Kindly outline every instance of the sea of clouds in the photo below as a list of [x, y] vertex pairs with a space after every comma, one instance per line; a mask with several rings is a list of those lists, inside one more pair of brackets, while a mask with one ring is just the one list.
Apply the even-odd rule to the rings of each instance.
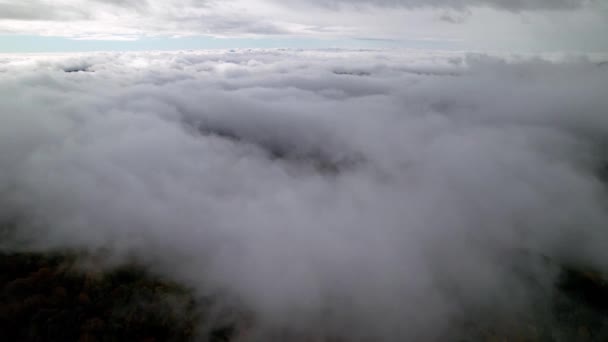
[[[139, 53], [96, 53], [77, 55], [0, 55], [0, 219], [17, 224], [19, 248], [31, 250], [73, 249], [91, 252], [102, 250], [111, 255], [112, 263], [134, 260], [161, 274], [193, 288], [201, 296], [222, 293], [254, 315], [255, 325], [243, 340], [270, 341], [277, 332], [321, 339], [337, 335], [352, 341], [440, 340], [467, 316], [490, 317], [524, 312], [546, 296], [555, 280], [557, 263], [608, 271], [608, 217], [606, 189], [608, 134], [608, 65], [598, 58], [553, 56], [493, 56], [452, 52], [301, 50], [234, 50]], [[18, 246], [4, 243], [4, 250]]]

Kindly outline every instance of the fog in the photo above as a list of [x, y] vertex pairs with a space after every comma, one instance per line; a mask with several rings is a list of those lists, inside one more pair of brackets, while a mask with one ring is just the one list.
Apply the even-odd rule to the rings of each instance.
[[572, 264], [608, 271], [606, 188], [604, 183], [608, 129], [608, 66], [595, 58], [564, 56], [492, 56], [452, 52], [305, 50], [236, 50], [164, 53], [104, 53], [73, 55], [6, 55], [0, 58], [0, 218], [17, 224], [15, 240], [2, 249], [106, 251], [108, 265], [135, 260], [155, 272], [190, 286], [201, 296], [218, 295], [256, 317], [245, 341], [281, 341], [277, 332], [321, 339], [336, 336], [352, 341], [441, 340], [464, 317], [475, 314], [484, 317], [518, 314], [543, 301], [556, 278], [556, 264]]

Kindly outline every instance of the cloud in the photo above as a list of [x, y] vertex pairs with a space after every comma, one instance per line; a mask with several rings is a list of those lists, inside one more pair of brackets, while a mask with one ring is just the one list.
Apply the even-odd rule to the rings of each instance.
[[354, 5], [398, 7], [415, 8], [427, 7], [442, 8], [462, 9], [474, 7], [489, 7], [502, 10], [517, 11], [554, 10], [569, 10], [579, 8], [591, 2], [587, 0], [484, 0], [347, 0], [290, 0], [296, 2], [313, 4], [331, 8], [336, 8], [342, 6], [350, 6]]
[[[224, 2], [192, 0], [167, 2], [163, 1], [117, 0], [111, 1], [89, 0], [80, 1], [66, 0], [60, 1], [28, 0], [17, 3], [0, 1], [0, 29], [7, 32], [27, 34], [64, 36], [76, 38], [86, 38], [98, 36], [120, 36], [136, 34], [140, 37], [148, 35], [211, 35], [215, 36], [250, 35], [272, 35], [286, 32], [285, 28], [257, 15], [247, 14], [233, 1]], [[41, 24], [32, 25], [32, 20]]]
[[434, 340], [454, 331], [467, 313], [478, 323], [536, 309], [554, 278], [553, 269], [540, 261], [543, 255], [557, 263], [572, 263], [606, 270], [606, 188], [598, 172], [606, 162], [608, 69], [591, 60], [557, 60], [440, 53], [349, 51], [238, 50], [209, 52], [141, 53], [3, 57], [0, 63], [0, 193], [0, 219], [18, 222], [21, 248], [44, 250], [62, 248], [110, 252], [118, 261], [135, 259], [157, 272], [192, 286], [201, 295], [226, 294], [256, 317], [250, 340], [285, 340], [277, 332], [309, 337], [341, 336], [353, 341]]
[[[490, 0], [437, 0], [431, 1], [409, 0], [360, 0], [352, 1], [334, 0], [289, 0], [285, 1], [267, 0], [175, 0], [171, 1], [149, 0], [115, 0], [111, 1], [91, 0], [28, 0], [16, 2], [0, 0], [0, 33], [42, 36], [55, 36], [82, 39], [106, 39], [121, 38], [206, 36], [252, 38], [280, 36], [319, 39], [368, 38], [398, 41], [420, 41], [429, 38], [448, 46], [455, 41], [465, 41], [464, 49], [496, 48], [495, 44], [501, 46], [517, 43], [539, 49], [545, 48], [559, 36], [558, 50], [570, 48], [571, 41], [587, 49], [602, 50], [605, 46], [606, 12], [598, 1], [582, 0], [536, 0], [532, 1]], [[522, 13], [525, 13], [526, 23], [522, 23]]]
[[6, 19], [15, 20], [33, 21], [36, 20], [79, 20], [88, 18], [86, 12], [74, 7], [65, 8], [52, 5], [43, 1], [38, 1], [8, 2], [0, 1], [0, 20]]
[[454, 24], [460, 24], [464, 23], [467, 19], [467, 18], [471, 16], [472, 12], [468, 12], [464, 11], [466, 12], [455, 13], [445, 12], [440, 15], [439, 18], [442, 21]]

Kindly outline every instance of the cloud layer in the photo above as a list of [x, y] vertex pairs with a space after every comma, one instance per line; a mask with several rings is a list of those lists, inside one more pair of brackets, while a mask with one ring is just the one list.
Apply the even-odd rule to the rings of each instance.
[[133, 258], [162, 274], [192, 286], [201, 295], [223, 293], [254, 313], [256, 323], [247, 340], [285, 340], [284, 334], [319, 337], [342, 336], [354, 341], [434, 340], [455, 329], [464, 315], [478, 315], [477, 320], [528, 310], [555, 278], [551, 267], [538, 261], [545, 256], [551, 260], [608, 269], [606, 192], [600, 172], [606, 161], [608, 67], [587, 59], [562, 61], [533, 58], [503, 58], [475, 55], [404, 52], [240, 50], [229, 52], [146, 53], [1, 57], [0, 66], [0, 218], [19, 223], [18, 237], [31, 249], [73, 248], [93, 252], [106, 249], [119, 261]]
[[313, 39], [356, 39], [360, 38], [387, 39], [401, 43], [428, 41], [440, 42], [443, 48], [453, 47], [455, 41], [460, 43], [457, 47], [468, 50], [506, 48], [522, 50], [568, 50], [575, 46], [577, 50], [598, 51], [608, 48], [604, 32], [608, 29], [607, 9], [601, 1], [585, 0], [535, 0], [531, 1], [493, 0], [435, 0], [431, 1], [413, 0], [289, 0], [285, 1], [267, 0], [175, 0], [171, 1], [149, 0], [100, 1], [96, 0], [28, 0], [19, 2], [0, 0], [0, 34], [68, 37], [77, 39], [100, 40], [133, 40], [148, 37], [237, 37], [242, 38], [295, 37]]
[[475, 7], [490, 7], [505, 10], [516, 11], [539, 10], [565, 10], [578, 8], [590, 2], [586, 0], [486, 0], [290, 0], [293, 2], [307, 3], [329, 7], [352, 5], [381, 6], [416, 8], [426, 7], [463, 9]]

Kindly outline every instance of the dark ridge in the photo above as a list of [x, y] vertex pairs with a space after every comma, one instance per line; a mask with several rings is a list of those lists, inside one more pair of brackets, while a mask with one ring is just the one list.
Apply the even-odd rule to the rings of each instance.
[[561, 332], [564, 341], [608, 341], [608, 277], [604, 274], [591, 270], [569, 267], [563, 267], [556, 288], [556, 293], [552, 301], [554, 318], [556, 330]]
[[348, 70], [335, 70], [334, 69], [333, 74], [338, 75], [343, 75], [358, 76], [362, 77], [366, 76], [370, 76], [372, 75], [371, 73], [366, 71]]
[[325, 174], [335, 175], [352, 168], [364, 161], [364, 157], [360, 155], [349, 158], [336, 159], [320, 148], [303, 151], [289, 145], [266, 140], [259, 141], [246, 139], [229, 129], [215, 128], [210, 128], [200, 124], [198, 131], [205, 136], [213, 136], [239, 143], [243, 143], [255, 145], [265, 151], [271, 160], [282, 160], [294, 163], [311, 166], [320, 173]]
[[[192, 292], [180, 285], [152, 274], [135, 264], [129, 264], [107, 271], [83, 271], [78, 266], [86, 254], [68, 253], [16, 253], [0, 252], [0, 331], [5, 341], [136, 341], [186, 341], [235, 342], [247, 337], [248, 331], [255, 328], [254, 317], [245, 314], [241, 304], [219, 305], [217, 298], [196, 298]], [[544, 290], [546, 299], [533, 306], [530, 312], [514, 315], [497, 312], [490, 306], [489, 311], [465, 310], [455, 328], [445, 335], [445, 341], [599, 341], [608, 341], [608, 277], [602, 273], [580, 267], [562, 265], [557, 261], [527, 250], [517, 250], [507, 254], [514, 260], [506, 260], [507, 264], [520, 265], [525, 261], [554, 269], [560, 274], [552, 288]], [[311, 341], [305, 337], [292, 337], [289, 332], [283, 332], [275, 341]], [[525, 270], [513, 270], [528, 280], [533, 287], [538, 281], [533, 274], [525, 274]], [[318, 341], [349, 341], [337, 338]]]
[[564, 268], [560, 276], [558, 287], [565, 295], [591, 309], [597, 311], [598, 315], [608, 316], [608, 280], [600, 273], [592, 271], [588, 271], [571, 268]]
[[79, 341], [83, 342], [102, 341], [132, 341], [136, 342], [173, 341], [203, 341], [218, 342], [231, 340], [236, 333], [235, 321], [228, 321], [207, 330], [204, 334], [199, 330], [206, 318], [204, 310], [213, 306], [212, 299], [196, 299], [191, 291], [173, 282], [153, 276], [144, 269], [135, 265], [126, 265], [103, 273], [79, 271], [74, 265], [77, 260], [76, 255], [65, 253], [0, 253], [0, 330], [3, 341], [27, 342], [32, 341]]
[[461, 76], [461, 74], [457, 72], [453, 71], [445, 71], [429, 70], [417, 69], [413, 69], [401, 68], [403, 69], [399, 69], [399, 71], [409, 74], [411, 74], [421, 76], [445, 76], [456, 77]]
[[89, 68], [91, 68], [91, 66], [73, 66], [71, 67], [67, 67], [63, 68], [63, 71], [67, 73], [88, 72], [95, 72]]
[[189, 341], [195, 338], [197, 315], [193, 296], [178, 285], [152, 277], [143, 270], [133, 266], [126, 266], [102, 275], [76, 272], [70, 266], [76, 260], [70, 255], [21, 253], [17, 254], [0, 254], [0, 330], [5, 341]]
[[608, 185], [608, 161], [604, 162], [602, 162], [597, 169], [596, 174], [598, 178], [604, 185]]

